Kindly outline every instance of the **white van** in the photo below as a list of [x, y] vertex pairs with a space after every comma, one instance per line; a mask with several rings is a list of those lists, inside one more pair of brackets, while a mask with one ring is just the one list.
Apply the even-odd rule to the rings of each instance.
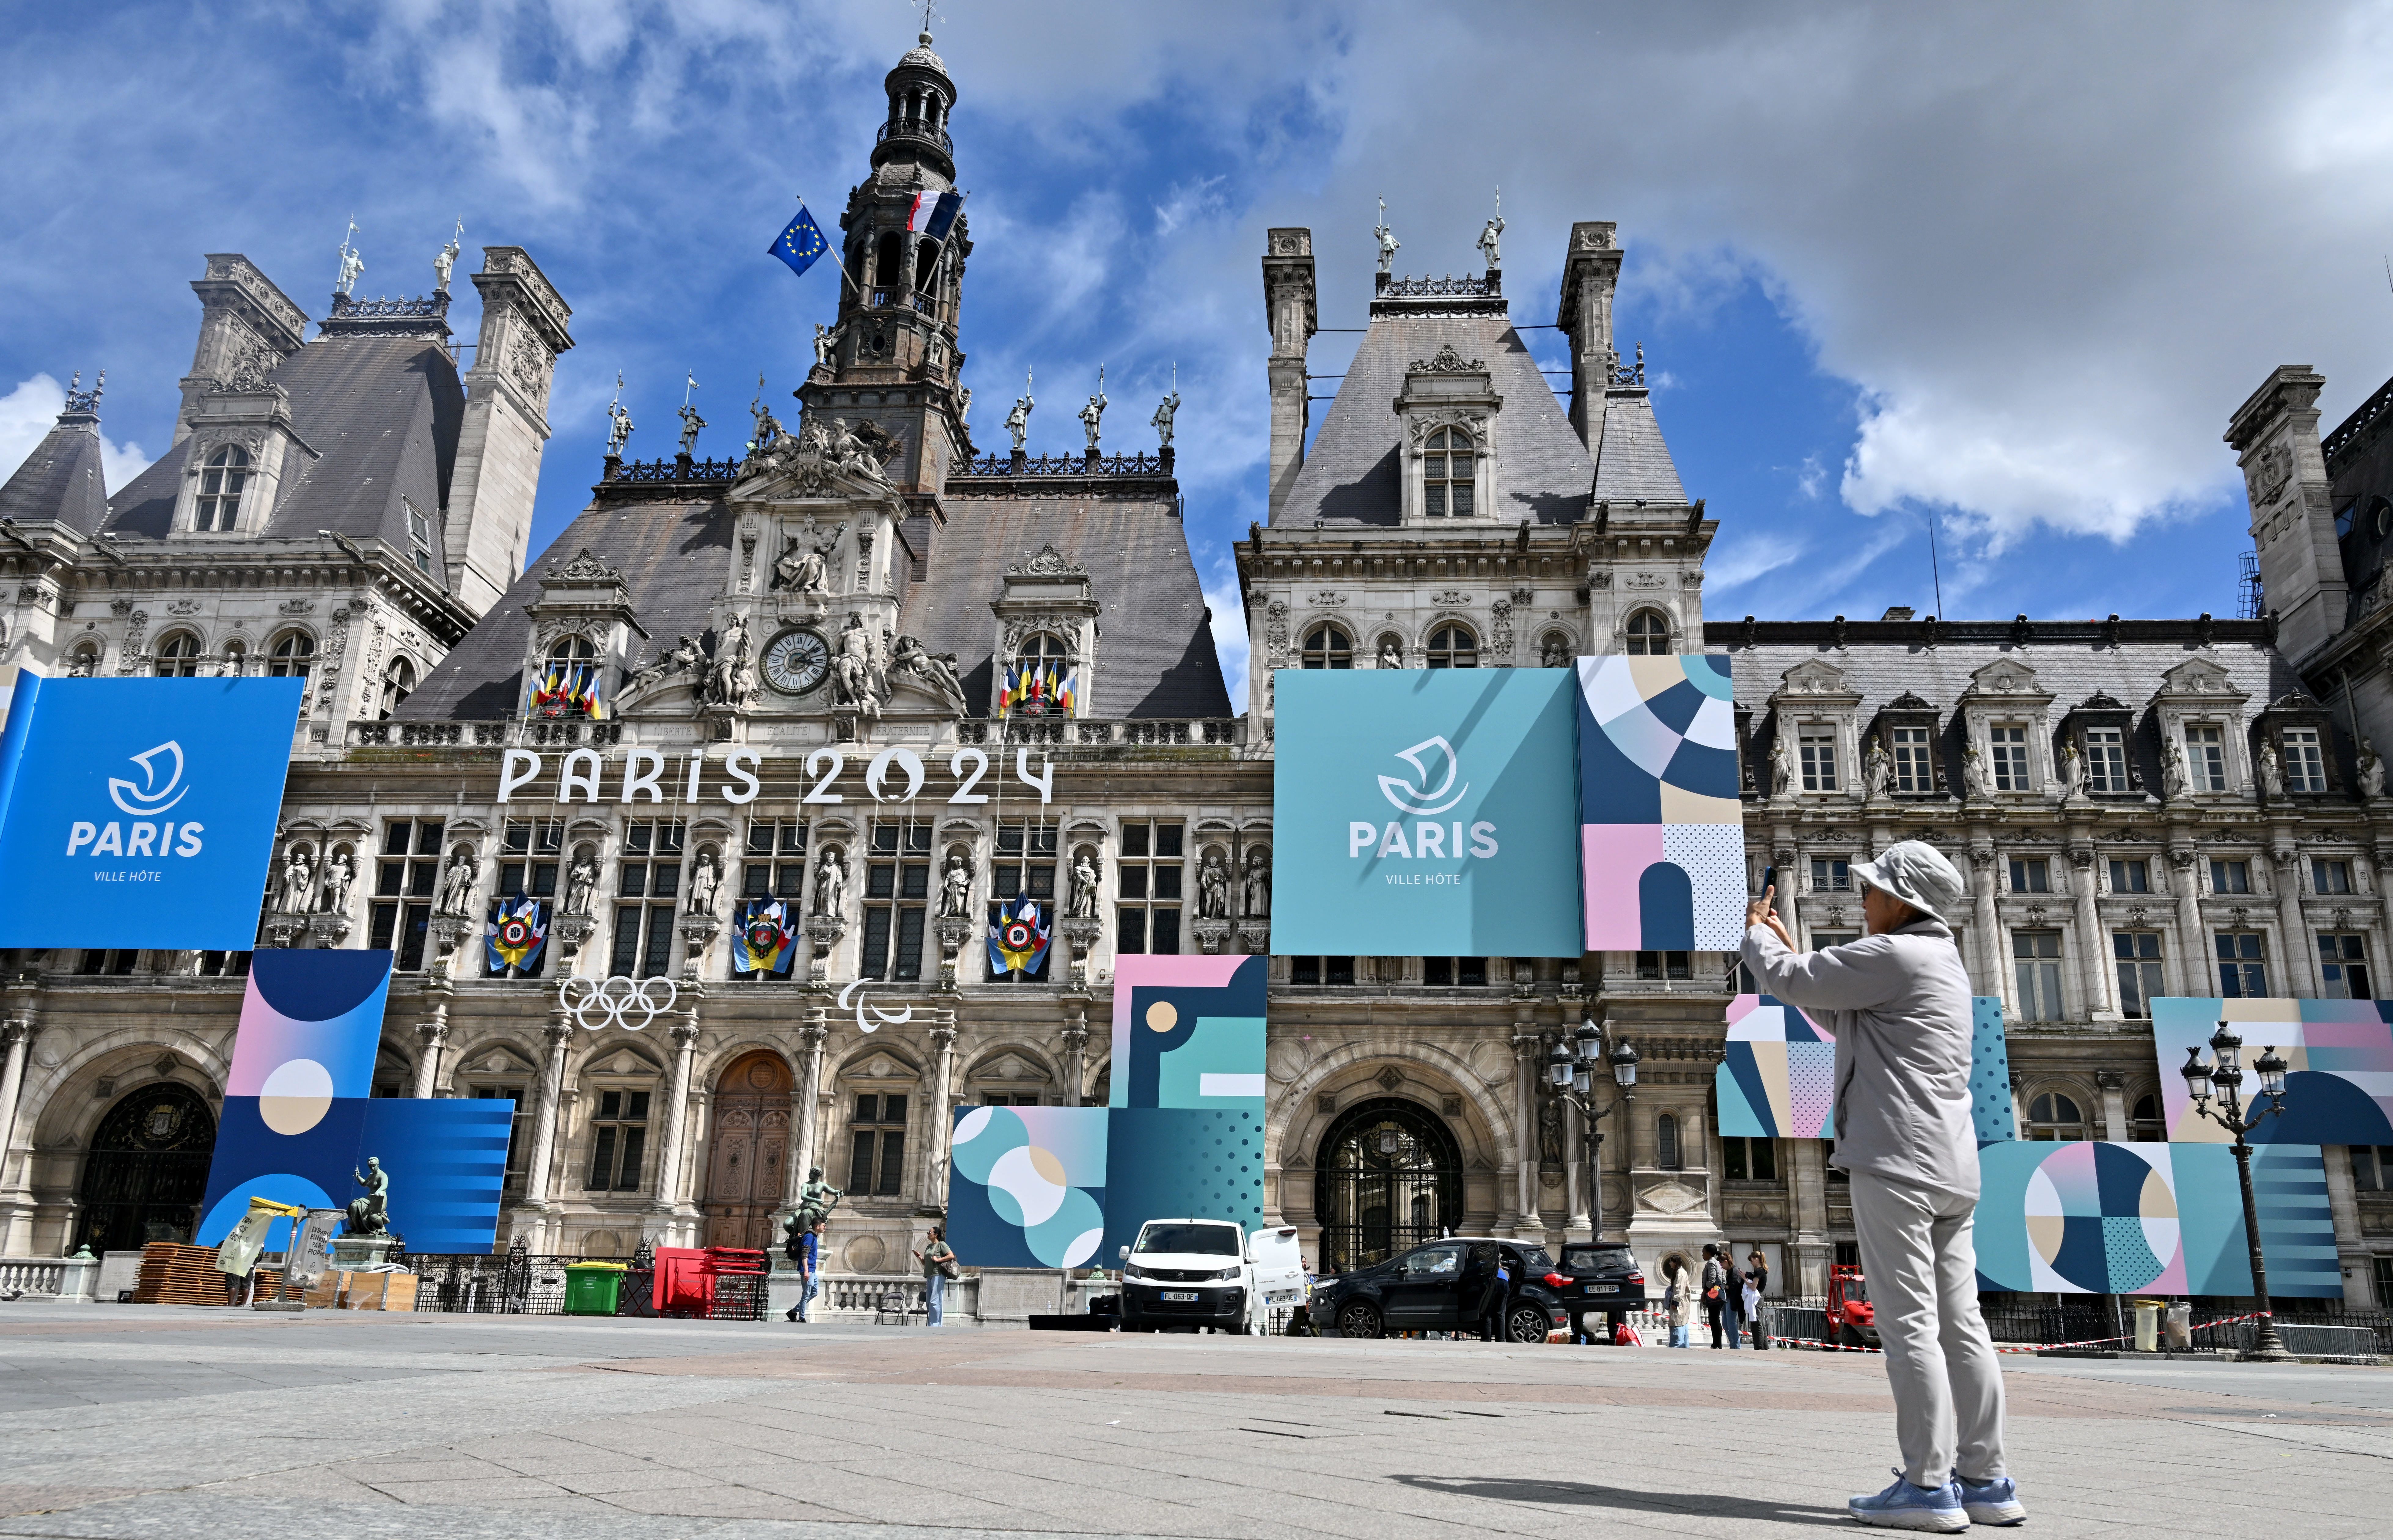
[[1119, 1250], [1122, 1272], [1120, 1319], [1125, 1330], [1143, 1331], [1209, 1326], [1242, 1336], [1263, 1330], [1273, 1310], [1302, 1311], [1306, 1299], [1306, 1281], [1294, 1227], [1267, 1227], [1244, 1234], [1235, 1223], [1218, 1220], [1170, 1219], [1144, 1222], [1134, 1243]]

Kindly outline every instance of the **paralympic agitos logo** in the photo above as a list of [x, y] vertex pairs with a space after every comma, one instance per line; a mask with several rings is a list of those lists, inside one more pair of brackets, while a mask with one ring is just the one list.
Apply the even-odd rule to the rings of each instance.
[[1490, 858], [1498, 853], [1496, 824], [1484, 821], [1469, 823], [1467, 843], [1463, 821], [1435, 822], [1425, 816], [1447, 812], [1467, 797], [1471, 784], [1463, 778], [1459, 757], [1445, 737], [1435, 736], [1397, 752], [1395, 757], [1412, 768], [1412, 777], [1378, 776], [1380, 793], [1393, 807], [1414, 819], [1408, 834], [1405, 822], [1350, 821], [1349, 859], [1366, 856], [1446, 859]]
[[171, 740], [128, 758], [140, 772], [139, 780], [112, 777], [106, 781], [110, 799], [119, 810], [133, 816], [131, 822], [73, 820], [69, 830], [66, 854], [137, 857], [195, 856], [201, 853], [203, 824], [193, 820], [177, 821], [159, 817], [183, 803], [192, 788], [184, 781], [186, 766], [179, 742]]

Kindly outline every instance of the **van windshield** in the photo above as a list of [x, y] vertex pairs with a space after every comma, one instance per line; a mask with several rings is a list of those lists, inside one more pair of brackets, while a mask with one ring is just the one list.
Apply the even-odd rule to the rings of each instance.
[[1152, 1224], [1143, 1230], [1134, 1247], [1134, 1254], [1190, 1254], [1236, 1257], [1241, 1255], [1241, 1233], [1230, 1225], [1189, 1224]]

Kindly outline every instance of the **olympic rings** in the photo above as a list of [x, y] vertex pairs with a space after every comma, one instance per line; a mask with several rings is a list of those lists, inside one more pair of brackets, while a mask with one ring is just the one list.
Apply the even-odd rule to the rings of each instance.
[[[670, 978], [659, 977], [638, 980], [620, 974], [602, 979], [569, 977], [559, 985], [558, 1007], [587, 1031], [597, 1032], [612, 1025], [637, 1032], [651, 1024], [659, 1014], [672, 1010], [678, 997], [677, 985]], [[660, 985], [666, 992], [660, 1001], [651, 998], [650, 989]], [[638, 1021], [627, 1020], [629, 1012], [639, 1011]]]

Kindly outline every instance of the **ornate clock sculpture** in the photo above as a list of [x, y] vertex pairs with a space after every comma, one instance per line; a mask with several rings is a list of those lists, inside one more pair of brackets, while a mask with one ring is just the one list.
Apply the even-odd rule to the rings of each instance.
[[778, 690], [790, 695], [804, 695], [819, 685], [829, 671], [830, 648], [822, 637], [812, 630], [798, 628], [782, 633], [766, 646], [762, 657], [762, 672], [766, 682]]

